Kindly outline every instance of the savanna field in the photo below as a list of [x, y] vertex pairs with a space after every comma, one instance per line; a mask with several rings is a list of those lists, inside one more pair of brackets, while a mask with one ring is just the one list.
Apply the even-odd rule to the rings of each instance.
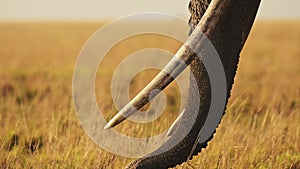
[[[97, 146], [85, 133], [81, 126], [76, 114], [72, 97], [72, 76], [77, 57], [86, 40], [105, 23], [44, 23], [0, 23], [0, 168], [90, 168], [117, 169], [125, 167], [127, 163], [132, 160], [106, 152]], [[187, 168], [283, 168], [300, 169], [300, 21], [258, 21], [254, 26], [249, 38], [242, 52], [238, 71], [230, 100], [225, 114], [214, 138], [204, 150], [194, 159], [175, 168]], [[163, 36], [153, 35], [146, 35], [129, 38], [114, 46], [104, 59], [103, 64], [107, 67], [98, 71], [96, 81], [96, 96], [98, 105], [107, 121], [117, 112], [112, 103], [110, 88], [110, 80], [116, 66], [128, 55], [138, 50], [146, 48], [162, 48], [175, 53], [180, 46], [179, 42]], [[166, 89], [168, 101], [164, 114], [154, 122], [147, 124], [139, 124], [127, 121], [116, 127], [116, 130], [125, 135], [136, 137], [146, 137], [156, 135], [168, 129], [179, 113], [180, 100], [178, 87], [175, 83]], [[139, 74], [133, 79], [130, 88], [130, 96], [132, 97], [149, 82], [158, 71], [153, 69]], [[97, 88], [98, 84], [105, 87]], [[171, 26], [167, 24], [162, 26]]]

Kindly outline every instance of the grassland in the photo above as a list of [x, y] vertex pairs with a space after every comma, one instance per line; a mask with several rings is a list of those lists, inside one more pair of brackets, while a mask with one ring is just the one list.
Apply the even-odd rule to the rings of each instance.
[[[90, 35], [104, 24], [97, 23], [0, 23], [0, 168], [122, 168], [131, 160], [106, 152], [93, 143], [83, 131], [77, 118], [72, 99], [72, 75], [77, 56], [81, 48]], [[257, 22], [243, 51], [236, 80], [226, 114], [214, 138], [206, 149], [191, 161], [175, 168], [300, 168], [300, 22], [280, 22], [260, 21]], [[164, 37], [156, 36], [134, 37], [114, 47], [107, 56], [103, 63], [109, 65], [102, 76], [98, 75], [96, 81], [109, 87], [110, 79], [114, 67], [127, 55], [136, 50], [151, 47], [163, 48], [175, 52], [180, 44]], [[169, 127], [177, 115], [179, 100], [176, 83], [167, 89], [168, 97], [168, 105], [165, 113], [159, 120], [152, 124], [142, 125], [126, 122], [116, 130], [131, 136], [142, 137], [157, 134]], [[109, 119], [116, 111], [112, 105], [109, 89], [96, 89], [100, 109], [108, 113], [104, 116]], [[137, 76], [131, 86], [131, 96], [149, 81], [156, 71], [151, 71]]]

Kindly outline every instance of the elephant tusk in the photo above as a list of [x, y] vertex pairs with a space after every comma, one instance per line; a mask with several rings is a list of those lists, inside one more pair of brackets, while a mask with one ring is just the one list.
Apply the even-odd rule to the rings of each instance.
[[179, 124], [179, 123], [182, 119], [183, 115], [185, 112], [185, 110], [183, 110], [176, 119], [170, 127], [166, 135], [168, 137], [170, 137], [174, 132]]
[[145, 88], [118, 113], [108, 122], [104, 128], [104, 129], [108, 129], [115, 126], [123, 121], [136, 112], [149, 102], [156, 96], [176, 78], [180, 73], [184, 71], [187, 66], [191, 63], [193, 59], [197, 56], [194, 51], [187, 46], [183, 45], [171, 60], [163, 69]]
[[104, 129], [108, 129], [117, 125], [123, 121], [136, 112], [148, 103], [175, 79], [194, 59], [197, 55], [201, 53], [201, 49], [207, 44], [207, 38], [211, 37], [216, 29], [215, 24], [220, 22], [226, 15], [230, 6], [234, 0], [228, 0], [224, 1], [212, 1], [208, 8], [206, 12], [197, 26], [185, 43], [179, 50], [171, 60], [155, 78], [131, 101], [119, 112], [105, 125]]

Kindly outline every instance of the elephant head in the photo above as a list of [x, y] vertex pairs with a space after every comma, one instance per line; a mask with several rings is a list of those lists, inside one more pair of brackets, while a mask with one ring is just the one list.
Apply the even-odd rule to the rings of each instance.
[[[202, 143], [198, 142], [199, 138], [199, 134], [204, 124], [210, 108], [211, 94], [211, 86], [208, 73], [201, 59], [195, 56], [202, 54], [197, 52], [203, 47], [203, 34], [207, 37], [214, 46], [220, 58], [224, 69], [226, 80], [227, 97], [225, 101], [227, 103], [234, 80], [239, 60], [239, 56], [247, 38], [256, 15], [261, 0], [191, 0], [189, 7], [191, 13], [190, 24], [192, 29], [192, 33], [185, 44], [192, 44], [189, 46], [183, 45], [162, 72], [161, 72], [126, 106], [106, 125], [106, 129], [112, 127], [118, 124], [149, 102], [156, 94], [150, 96], [151, 90], [156, 89], [163, 90], [179, 74], [189, 65], [193, 75], [190, 79], [189, 93], [188, 100], [184, 113], [178, 118], [172, 128], [169, 138], [162, 146], [152, 153], [142, 158], [132, 162], [126, 167], [131, 169], [135, 168], [148, 169], [152, 169], [157, 168], [161, 169], [175, 166], [189, 160], [207, 146], [207, 142], [213, 138], [214, 131], [206, 141]], [[182, 128], [184, 128], [192, 116], [195, 118], [192, 128], [177, 144], [166, 151], [158, 152], [173, 143], [177, 136], [182, 134]], [[200, 99], [195, 99], [196, 95], [195, 89], [200, 94]], [[195, 105], [197, 105], [197, 111], [195, 111]], [[193, 49], [189, 48], [193, 45]], [[225, 111], [225, 106], [223, 112]]]

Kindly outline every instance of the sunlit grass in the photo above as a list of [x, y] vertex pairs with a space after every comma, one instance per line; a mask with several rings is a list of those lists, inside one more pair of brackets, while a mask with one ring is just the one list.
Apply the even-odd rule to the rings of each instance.
[[[38, 23], [26, 24], [0, 23], [0, 30], [0, 157], [0, 168], [122, 168], [131, 160], [106, 152], [93, 143], [83, 131], [77, 118], [72, 99], [72, 75], [77, 56], [81, 48], [90, 35], [101, 27], [102, 23], [72, 23], [68, 24], [58, 23]], [[226, 114], [214, 138], [206, 149], [191, 161], [175, 168], [300, 168], [300, 49], [300, 23], [294, 22], [257, 22], [243, 51], [236, 80]], [[148, 36], [129, 39], [125, 44], [116, 46], [107, 56], [103, 63], [108, 67], [97, 74], [96, 84], [105, 84], [108, 89], [96, 88], [96, 92], [98, 104], [107, 119], [117, 112], [112, 105], [110, 89], [110, 79], [116, 65], [127, 55], [136, 50], [149, 47], [158, 47], [174, 52], [178, 49], [180, 43], [166, 37]], [[163, 116], [151, 124], [141, 125], [131, 122], [126, 122], [116, 129], [124, 134], [137, 137], [143, 137], [160, 133], [169, 127], [178, 114], [180, 99], [177, 85], [173, 84], [166, 92], [168, 97], [168, 105]], [[149, 71], [138, 75], [135, 79], [130, 90], [132, 96], [146, 84], [154, 76], [157, 71]]]

